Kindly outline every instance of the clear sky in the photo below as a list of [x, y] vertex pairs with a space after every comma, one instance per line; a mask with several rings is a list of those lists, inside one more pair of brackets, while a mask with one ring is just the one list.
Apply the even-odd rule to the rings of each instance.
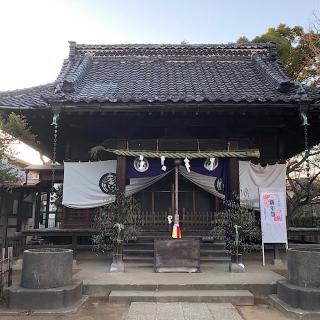
[[0, 0], [0, 91], [28, 87], [53, 81], [58, 74], [63, 60], [68, 54], [68, 40], [86, 43], [179, 43], [183, 40], [193, 43], [226, 43], [236, 41], [240, 36], [245, 35], [250, 39], [266, 31], [268, 27], [284, 23], [290, 26], [301, 25], [308, 29], [314, 12], [320, 12], [320, 0], [159, 0]]

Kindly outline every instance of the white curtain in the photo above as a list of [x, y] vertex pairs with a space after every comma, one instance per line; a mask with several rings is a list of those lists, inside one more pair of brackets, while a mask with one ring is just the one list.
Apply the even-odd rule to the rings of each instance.
[[240, 195], [240, 199], [242, 203], [246, 203], [254, 208], [259, 209], [259, 188], [274, 188], [278, 190], [286, 191], [286, 165], [284, 164], [267, 165], [263, 168], [260, 164], [256, 165], [248, 161], [239, 161], [239, 179]]
[[170, 171], [169, 171], [160, 175], [149, 177], [138, 178], [134, 178], [130, 179], [130, 184], [126, 186], [125, 191], [126, 196], [131, 196], [136, 193], [139, 192], [155, 183], [165, 177]]
[[223, 199], [225, 198], [224, 194], [218, 192], [218, 191], [215, 187], [216, 177], [209, 176], [200, 174], [192, 171], [188, 172], [184, 166], [180, 166], [179, 169], [180, 174], [188, 180], [195, 184], [209, 193], [212, 194], [217, 197]]
[[[92, 208], [99, 207], [114, 201], [115, 197], [114, 195], [108, 193], [108, 187], [115, 187], [116, 160], [108, 160], [110, 161], [88, 162], [65, 162], [64, 165], [63, 205], [70, 208], [79, 209]], [[102, 181], [103, 177], [107, 178]], [[103, 186], [107, 186], [104, 189]]]

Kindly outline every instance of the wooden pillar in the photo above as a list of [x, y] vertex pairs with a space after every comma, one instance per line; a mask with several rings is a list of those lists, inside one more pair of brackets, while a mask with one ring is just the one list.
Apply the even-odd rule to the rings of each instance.
[[[120, 192], [124, 193], [126, 184], [126, 157], [122, 156], [117, 156], [117, 163], [116, 176], [116, 180], [117, 186]], [[117, 148], [122, 149], [126, 148], [126, 144], [125, 140], [118, 140], [117, 144]]]
[[234, 194], [239, 195], [239, 160], [235, 158], [231, 158], [227, 161], [229, 161], [228, 170], [227, 192], [229, 199], [232, 199]]
[[46, 206], [45, 221], [45, 228], [48, 228], [49, 217], [50, 201], [50, 192], [47, 192], [46, 195], [47, 195], [46, 202]]
[[35, 210], [34, 225], [34, 229], [39, 229], [40, 219], [41, 200], [41, 191], [38, 191], [36, 195], [36, 206]]
[[23, 190], [21, 190], [19, 196], [18, 204], [17, 219], [16, 231], [19, 232], [20, 232], [22, 228], [23, 212], [23, 208], [24, 194]]
[[3, 247], [6, 251], [7, 252], [8, 243], [7, 239], [8, 223], [8, 212], [6, 206], [7, 198], [5, 194], [2, 194], [1, 197], [1, 205], [0, 210], [1, 208], [2, 222], [2, 249]]
[[277, 136], [278, 142], [278, 160], [283, 161], [285, 160], [285, 148], [284, 135], [283, 133], [279, 128]]

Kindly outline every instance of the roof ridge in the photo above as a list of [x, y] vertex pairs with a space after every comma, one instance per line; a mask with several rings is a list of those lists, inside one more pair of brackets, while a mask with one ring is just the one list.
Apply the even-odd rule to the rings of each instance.
[[275, 59], [265, 59], [264, 56], [256, 53], [252, 55], [252, 60], [254, 64], [258, 71], [262, 73], [266, 76], [277, 85], [277, 90], [284, 93], [290, 91], [293, 87], [295, 85], [293, 80], [287, 75], [285, 73], [279, 66], [279, 61], [276, 61], [277, 67], [275, 69], [275, 65], [271, 62], [277, 60]]
[[274, 42], [246, 43], [229, 43], [225, 44], [221, 43], [213, 44], [215, 43], [206, 43], [180, 44], [166, 43], [162, 44], [152, 43], [146, 44], [132, 43], [124, 44], [126, 43], [116, 44], [79, 44], [70, 40], [70, 50], [75, 51], [79, 48], [84, 47], [92, 48], [97, 47], [106, 48], [110, 47], [110, 48], [114, 47], [125, 48], [162, 48], [166, 47], [179, 48], [207, 48], [205, 47], [212, 48], [241, 48], [245, 49], [256, 48], [265, 48], [274, 47], [275, 43]]
[[[90, 68], [92, 63], [92, 58], [91, 54], [85, 54], [84, 58], [83, 58], [75, 63], [74, 65], [67, 68], [65, 75], [62, 78], [56, 89], [59, 91], [59, 89], [66, 93], [70, 93], [74, 91], [76, 86], [83, 78]], [[74, 63], [74, 58], [73, 61]]]
[[264, 51], [271, 56], [272, 55], [276, 54], [276, 44], [272, 42], [262, 43], [245, 43], [237, 44], [239, 43], [217, 44], [78, 44], [71, 40], [69, 43], [70, 48], [69, 51], [69, 59], [72, 60], [77, 56], [82, 56], [89, 52], [94, 56], [175, 56], [181, 56], [185, 55], [192, 56], [202, 56], [219, 55], [223, 52], [232, 55], [251, 55], [253, 51]]

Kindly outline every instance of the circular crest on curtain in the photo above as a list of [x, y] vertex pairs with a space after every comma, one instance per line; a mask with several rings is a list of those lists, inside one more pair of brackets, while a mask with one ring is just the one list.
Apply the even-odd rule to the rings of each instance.
[[144, 157], [142, 161], [140, 158], [141, 157], [137, 157], [134, 161], [133, 165], [134, 165], [135, 170], [142, 173], [147, 171], [149, 168], [149, 163], [147, 159], [145, 158]]
[[215, 188], [219, 193], [223, 194], [224, 192], [224, 184], [222, 178], [216, 178], [215, 182], [214, 183]]
[[218, 166], [219, 162], [218, 158], [213, 158], [214, 160], [213, 159], [213, 164], [211, 164], [211, 162], [210, 158], [207, 158], [204, 163], [204, 168], [209, 171], [211, 171], [215, 170]]
[[114, 194], [116, 190], [116, 174], [114, 173], [106, 173], [100, 178], [99, 182], [99, 186], [102, 192], [103, 192], [110, 195]]

